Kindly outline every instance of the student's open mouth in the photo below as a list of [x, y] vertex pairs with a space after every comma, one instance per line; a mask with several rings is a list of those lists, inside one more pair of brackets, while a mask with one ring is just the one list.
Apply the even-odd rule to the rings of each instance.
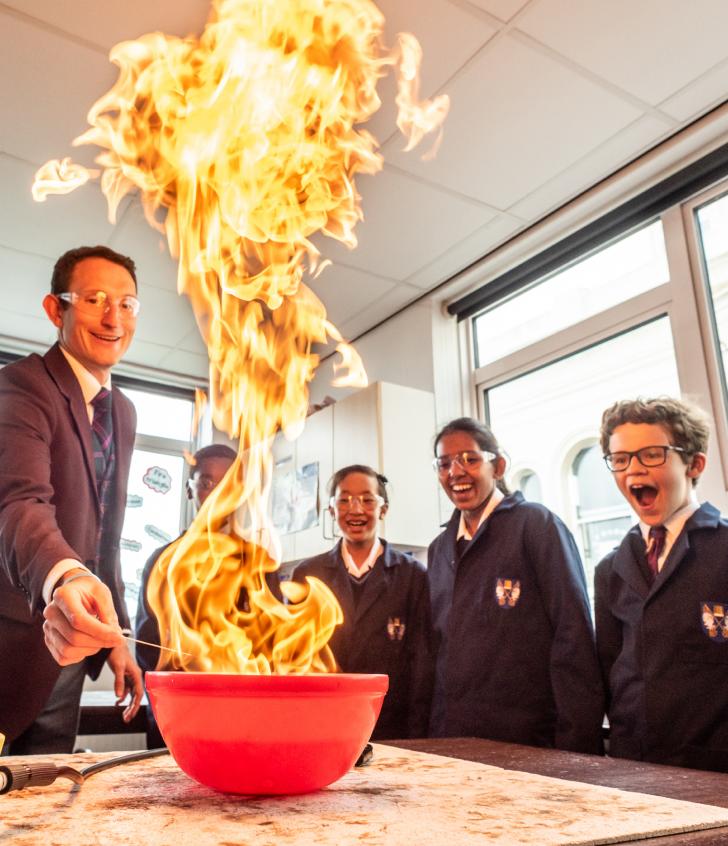
[[649, 507], [653, 505], [656, 499], [658, 492], [656, 488], [650, 485], [631, 485], [629, 489], [631, 493], [641, 507]]
[[366, 527], [368, 523], [368, 520], [364, 518], [360, 519], [350, 519], [346, 521], [346, 526], [354, 529]]

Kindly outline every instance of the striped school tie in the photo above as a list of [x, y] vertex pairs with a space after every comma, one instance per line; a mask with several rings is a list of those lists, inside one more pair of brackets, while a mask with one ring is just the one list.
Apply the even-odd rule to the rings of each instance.
[[665, 547], [666, 537], [667, 530], [664, 525], [650, 527], [649, 532], [649, 544], [646, 557], [648, 566], [652, 575], [653, 580], [657, 575], [659, 570], [658, 565], [659, 559]]

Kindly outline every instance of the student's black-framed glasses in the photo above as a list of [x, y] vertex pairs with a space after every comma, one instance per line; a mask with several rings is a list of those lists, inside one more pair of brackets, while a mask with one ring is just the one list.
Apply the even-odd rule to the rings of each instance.
[[485, 461], [491, 461], [498, 457], [494, 453], [487, 451], [466, 450], [457, 453], [442, 455], [433, 459], [433, 467], [437, 473], [445, 475], [450, 472], [453, 464], [457, 464], [462, 470], [475, 469]]
[[621, 472], [627, 470], [633, 457], [637, 458], [638, 462], [645, 467], [656, 467], [665, 464], [669, 450], [685, 454], [685, 449], [670, 445], [647, 446], [635, 451], [620, 451], [608, 453], [603, 456], [605, 462], [611, 472]]

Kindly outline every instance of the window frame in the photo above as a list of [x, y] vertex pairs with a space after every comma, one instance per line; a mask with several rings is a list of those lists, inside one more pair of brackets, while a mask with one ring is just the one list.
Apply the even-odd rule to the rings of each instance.
[[[185, 467], [187, 463], [187, 454], [193, 454], [201, 444], [204, 426], [198, 425], [196, 433], [190, 425], [190, 438], [186, 441], [136, 432], [133, 451], [141, 450], [182, 459], [183, 465], [179, 504], [179, 522], [177, 528], [178, 535], [185, 531], [194, 515], [192, 505], [186, 494], [186, 480]], [[140, 393], [153, 394], [180, 399], [185, 399], [191, 403], [194, 416], [195, 394], [194, 389], [155, 383], [114, 374], [113, 379], [114, 386], [122, 390], [128, 388]], [[136, 608], [128, 608], [130, 619], [135, 620]]]
[[[200, 446], [201, 426], [195, 434], [190, 428], [190, 437], [188, 441], [146, 434], [137, 432], [135, 436], [134, 449], [146, 450], [166, 455], [178, 456], [184, 459], [186, 464], [186, 453], [193, 454]], [[114, 374], [113, 381], [114, 386], [121, 389], [128, 388], [138, 392], [151, 393], [190, 401], [194, 410], [195, 396], [194, 389], [155, 383]], [[190, 504], [185, 492], [187, 486], [183, 483], [181, 492], [179, 533], [183, 532], [189, 523], [191, 512]]]
[[[468, 330], [460, 333], [461, 342], [467, 342], [470, 362], [470, 393], [479, 419], [488, 420], [487, 396], [489, 391], [516, 378], [538, 370], [664, 316], [669, 320], [681, 394], [696, 402], [716, 421], [710, 451], [712, 457], [700, 485], [701, 498], [711, 499], [722, 511], [728, 509], [728, 387], [724, 395], [716, 336], [713, 330], [710, 297], [700, 248], [696, 208], [728, 192], [728, 179], [724, 177], [717, 184], [642, 221], [620, 235], [623, 239], [659, 218], [662, 222], [669, 273], [668, 281], [650, 290], [624, 301], [480, 367], [476, 367], [475, 321], [480, 313], [493, 307], [492, 303], [460, 323], [468, 325]], [[611, 238], [600, 244], [594, 244], [577, 259], [572, 258], [564, 264], [564, 269], [616, 242]], [[567, 522], [576, 525], [576, 515], [573, 504], [569, 504], [570, 518]], [[552, 269], [542, 277], [544, 281], [560, 271]], [[510, 296], [504, 291], [504, 301]]]
[[712, 433], [718, 445], [723, 474], [724, 488], [728, 492], [728, 373], [723, 373], [722, 358], [718, 343], [718, 335], [713, 312], [708, 275], [702, 250], [697, 214], [700, 207], [728, 193], [728, 180], [723, 180], [711, 188], [699, 194], [682, 204], [682, 221], [686, 235], [687, 260], [689, 265], [697, 314], [697, 324], [700, 328], [701, 344], [704, 351], [704, 365], [707, 384], [712, 400], [712, 414], [715, 425]]

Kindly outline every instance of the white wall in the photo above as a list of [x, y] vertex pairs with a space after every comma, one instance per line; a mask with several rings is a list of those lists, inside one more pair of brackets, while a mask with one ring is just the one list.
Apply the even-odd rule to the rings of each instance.
[[[362, 358], [370, 382], [385, 381], [432, 392], [434, 388], [433, 371], [432, 307], [429, 301], [425, 300], [416, 303], [353, 343], [354, 347]], [[322, 362], [311, 385], [311, 402], [320, 403], [327, 394], [339, 400], [359, 388], [332, 388], [333, 362], [339, 359], [338, 354], [328, 358]]]

